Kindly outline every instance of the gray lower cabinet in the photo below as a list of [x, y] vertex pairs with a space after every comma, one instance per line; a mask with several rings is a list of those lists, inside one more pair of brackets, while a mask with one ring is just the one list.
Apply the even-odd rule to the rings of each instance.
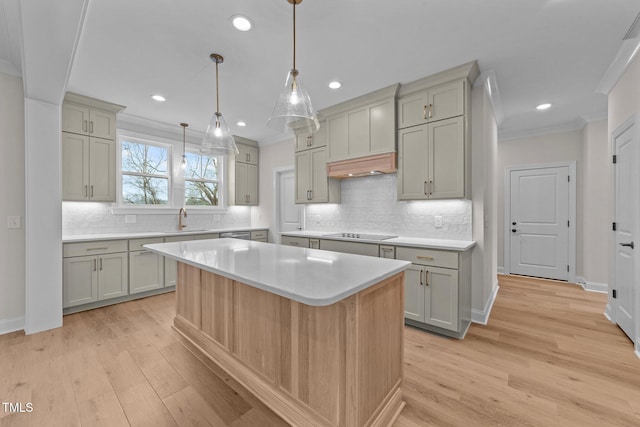
[[471, 303], [470, 256], [468, 252], [461, 253], [449, 251], [396, 247], [396, 258], [412, 262], [411, 266], [405, 271], [405, 319], [408, 324], [458, 338], [462, 338], [470, 325]]
[[320, 249], [344, 253], [372, 256], [378, 257], [379, 251], [379, 245], [371, 243], [364, 243], [348, 241], [325, 240], [321, 239], [320, 242]]
[[282, 237], [281, 235], [281, 244], [291, 246], [308, 248], [310, 244], [310, 239], [308, 238], [299, 237], [291, 236], [287, 236], [283, 235]]
[[133, 294], [158, 289], [164, 287], [164, 257], [158, 254], [145, 249], [142, 245], [154, 243], [162, 243], [164, 238], [133, 239], [129, 241], [129, 263], [130, 293]]
[[[164, 257], [164, 286], [167, 287], [176, 286], [177, 274], [177, 261]], [[193, 240], [193, 235], [186, 235], [184, 236], [179, 236], [165, 237], [164, 242], [171, 242], [188, 241]]]
[[120, 241], [109, 241], [89, 242], [65, 244], [63, 248], [64, 255], [63, 262], [63, 307], [67, 308], [126, 295], [128, 294], [128, 273], [127, 240]]

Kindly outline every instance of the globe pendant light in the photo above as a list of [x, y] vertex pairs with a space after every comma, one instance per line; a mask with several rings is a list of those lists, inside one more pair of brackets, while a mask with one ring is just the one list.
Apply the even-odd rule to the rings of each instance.
[[221, 55], [214, 53], [210, 55], [211, 60], [216, 64], [216, 110], [209, 124], [199, 151], [203, 154], [208, 155], [236, 155], [238, 151], [235, 141], [220, 111], [219, 104], [218, 69], [218, 64], [222, 63], [224, 59]]
[[186, 152], [186, 127], [188, 127], [188, 123], [179, 123], [181, 124], [179, 125], [183, 127], [183, 151], [181, 165], [181, 169], [185, 170], [187, 165]]
[[278, 98], [268, 122], [268, 126], [276, 130], [283, 132], [293, 132], [297, 134], [310, 133], [316, 132], [319, 128], [319, 123], [314, 110], [309, 96], [303, 85], [296, 67], [296, 5], [301, 3], [303, 0], [287, 0], [293, 7], [293, 67], [288, 74], [285, 85]]

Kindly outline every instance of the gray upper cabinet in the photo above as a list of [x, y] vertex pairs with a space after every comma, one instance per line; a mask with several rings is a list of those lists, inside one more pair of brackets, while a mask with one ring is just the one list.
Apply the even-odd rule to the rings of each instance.
[[310, 134], [302, 134], [296, 135], [296, 152], [298, 152], [314, 148], [324, 147], [327, 145], [326, 122], [321, 122], [319, 130], [317, 132]]
[[116, 113], [125, 107], [69, 93], [65, 97], [62, 109], [62, 161], [63, 201], [116, 201]]
[[345, 102], [321, 111], [322, 116], [326, 118], [326, 134], [328, 150], [328, 162], [335, 162], [379, 154], [391, 153], [396, 152], [395, 127], [396, 106], [395, 95], [399, 85], [395, 84], [391, 86]]
[[465, 84], [464, 80], [460, 80], [454, 82], [441, 85], [398, 98], [398, 128], [401, 129], [463, 115], [465, 111]]
[[234, 136], [238, 149], [238, 154], [234, 157], [229, 157], [228, 171], [228, 205], [235, 205], [256, 206], [259, 204], [258, 195], [258, 186], [259, 150], [257, 142], [242, 137]]

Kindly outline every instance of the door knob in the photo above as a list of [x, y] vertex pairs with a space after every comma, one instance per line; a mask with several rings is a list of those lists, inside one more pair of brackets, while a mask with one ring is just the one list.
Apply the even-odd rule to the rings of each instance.
[[513, 233], [517, 232], [517, 231], [515, 228], [511, 230]]
[[634, 242], [629, 242], [631, 243], [620, 243], [621, 246], [626, 247], [631, 247], [629, 248], [634, 249]]

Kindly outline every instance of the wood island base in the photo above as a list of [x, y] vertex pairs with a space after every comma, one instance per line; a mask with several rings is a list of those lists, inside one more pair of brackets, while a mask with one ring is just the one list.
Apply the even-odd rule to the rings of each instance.
[[309, 306], [183, 263], [178, 263], [177, 308], [174, 328], [195, 347], [213, 361], [287, 422], [295, 426], [389, 426], [393, 423], [405, 405], [402, 398], [404, 311], [404, 273], [399, 273], [332, 305], [324, 306]]

